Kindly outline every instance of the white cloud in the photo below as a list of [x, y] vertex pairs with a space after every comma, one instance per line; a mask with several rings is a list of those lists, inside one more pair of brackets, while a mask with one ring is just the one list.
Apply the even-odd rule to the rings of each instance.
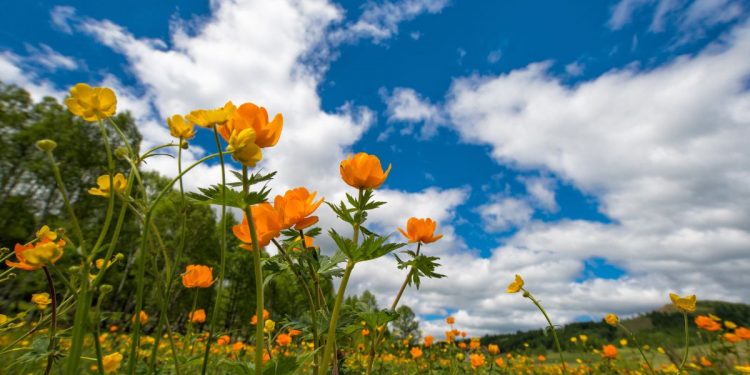
[[507, 197], [494, 197], [491, 201], [478, 207], [477, 211], [482, 219], [485, 232], [502, 232], [525, 224], [532, 218], [533, 210], [526, 201], [519, 199]]
[[4, 83], [14, 84], [22, 87], [29, 92], [32, 98], [37, 101], [47, 96], [58, 98], [62, 98], [65, 94], [56, 88], [54, 84], [48, 80], [40, 77], [26, 66], [24, 58], [9, 51], [2, 51], [0, 54], [0, 76]]
[[527, 192], [530, 196], [532, 202], [537, 206], [547, 211], [554, 212], [558, 210], [558, 207], [555, 196], [555, 183], [553, 179], [544, 177], [534, 177], [532, 178], [524, 178], [520, 180], [525, 184], [525, 187]]
[[[401, 0], [399, 1], [387, 1], [381, 2], [369, 1], [363, 6], [363, 10], [358, 20], [345, 26], [331, 33], [331, 39], [336, 43], [344, 41], [354, 41], [364, 38], [372, 38], [376, 44], [397, 34], [399, 23], [410, 20], [424, 13], [433, 14], [441, 12], [448, 4], [449, 0]], [[411, 33], [412, 39], [418, 39], [419, 34]]]
[[573, 62], [566, 65], [565, 66], [565, 70], [568, 75], [574, 77], [579, 76], [584, 73], [585, 66], [582, 64], [578, 62]]
[[69, 6], [55, 6], [50, 12], [50, 16], [51, 22], [54, 28], [64, 33], [69, 34], [73, 33], [70, 23], [75, 17], [76, 12], [74, 7]]
[[620, 0], [613, 9], [607, 26], [616, 31], [632, 21], [634, 14], [644, 8], [653, 8], [653, 17], [649, 28], [650, 32], [660, 32], [664, 30], [667, 23], [673, 19], [679, 29], [683, 34], [682, 38], [688, 38], [702, 35], [707, 27], [725, 23], [741, 18], [744, 11], [743, 1], [735, 0]]
[[[440, 107], [429, 102], [429, 100], [420, 96], [416, 91], [410, 88], [405, 88], [399, 87], [394, 89], [390, 95], [385, 90], [381, 90], [381, 95], [387, 106], [386, 112], [388, 116], [388, 123], [400, 122], [408, 124], [400, 130], [401, 134], [409, 134], [413, 133], [415, 124], [422, 123], [419, 133], [419, 138], [424, 139], [428, 139], [435, 135], [439, 126], [445, 124], [445, 117]], [[390, 128], [378, 136], [379, 141], [385, 141], [392, 131]]]
[[[614, 221], [610, 224], [581, 221], [543, 223], [532, 221], [493, 252], [492, 263], [525, 257], [543, 276], [526, 284], [539, 294], [558, 321], [572, 321], [579, 313], [600, 316], [605, 312], [632, 313], [667, 303], [666, 292], [697, 293], [699, 297], [740, 301], [750, 300], [746, 286], [749, 281], [750, 261], [747, 254], [750, 238], [750, 172], [750, 155], [745, 140], [750, 138], [750, 96], [746, 84], [750, 71], [750, 27], [744, 25], [693, 57], [682, 57], [650, 71], [614, 70], [569, 88], [547, 71], [548, 63], [538, 63], [498, 76], [474, 76], [454, 81], [447, 106], [453, 123], [463, 140], [492, 146], [491, 156], [499, 162], [520, 169], [539, 169], [549, 171], [599, 200], [601, 212]], [[595, 279], [576, 284], [582, 260], [599, 256], [628, 271], [626, 279], [613, 281]], [[463, 311], [480, 329], [515, 326], [513, 317], [489, 319], [485, 306], [498, 310], [505, 298], [493, 299], [488, 291], [481, 302], [468, 303]], [[523, 267], [500, 265], [504, 269], [490, 273], [510, 280], [513, 273], [530, 274]], [[574, 271], [561, 271], [553, 259], [564, 259]], [[531, 195], [540, 198], [542, 194], [526, 186]]]
[[487, 57], [487, 61], [492, 64], [497, 63], [502, 57], [502, 51], [501, 49], [497, 49], [490, 52]]

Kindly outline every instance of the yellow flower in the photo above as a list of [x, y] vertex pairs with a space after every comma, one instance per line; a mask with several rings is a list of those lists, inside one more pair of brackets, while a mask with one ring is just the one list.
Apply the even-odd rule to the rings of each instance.
[[475, 369], [484, 365], [485, 363], [485, 356], [481, 354], [471, 354], [470, 357], [471, 368]]
[[695, 311], [696, 305], [696, 296], [692, 295], [684, 297], [681, 297], [673, 293], [669, 294], [671, 300], [675, 307], [684, 312], [691, 312]]
[[119, 370], [120, 366], [123, 356], [121, 353], [116, 352], [102, 357], [103, 369], [105, 373], [111, 373], [115, 372]]
[[587, 342], [588, 338], [587, 335], [581, 334], [580, 336], [579, 334], [579, 338], [583, 343]]
[[230, 100], [221, 108], [206, 110], [202, 109], [191, 111], [191, 113], [185, 116], [187, 120], [199, 126], [208, 128], [226, 123], [230, 117], [234, 114], [236, 108]]
[[[110, 175], [102, 175], [97, 178], [97, 183], [98, 187], [94, 188], [90, 188], [88, 191], [90, 195], [98, 196], [109, 197], [112, 189], [110, 187]], [[120, 194], [124, 193], [127, 187], [127, 181], [122, 173], [118, 173], [112, 178], [114, 186], [114, 191]]]
[[1, 314], [0, 315], [0, 326], [1, 326], [8, 322], [9, 319], [7, 315]]
[[9, 259], [5, 261], [6, 265], [10, 267], [14, 267], [25, 270], [35, 270], [54, 263], [62, 257], [65, 241], [61, 239], [56, 243], [47, 239], [43, 239], [35, 244], [25, 244], [27, 245], [16, 244], [14, 251], [16, 258], [19, 262], [14, 262]]
[[624, 347], [628, 345], [628, 340], [624, 338], [619, 341], [620, 345]]
[[54, 231], [50, 230], [50, 229], [47, 225], [43, 225], [36, 233], [36, 237], [40, 240], [46, 239], [52, 241], [54, 241], [57, 237], [57, 233]]
[[255, 133], [253, 129], [245, 129], [241, 131], [233, 131], [228, 142], [227, 152], [232, 153], [232, 157], [246, 167], [254, 167], [262, 158], [262, 152], [260, 147], [255, 142]]
[[227, 122], [217, 129], [223, 138], [228, 141], [231, 135], [235, 131], [241, 131], [245, 129], [253, 129], [256, 135], [255, 143], [262, 148], [270, 147], [276, 145], [280, 137], [283, 126], [283, 115], [277, 114], [269, 123], [267, 110], [252, 103], [244, 103], [238, 107], [234, 113]]
[[728, 321], [724, 321], [724, 323], [725, 327], [729, 329], [733, 329], [737, 328], [737, 326], [734, 322], [730, 321], [726, 320]]
[[187, 139], [192, 139], [195, 135], [195, 130], [193, 124], [187, 121], [180, 115], [174, 115], [166, 120], [170, 130], [171, 135], [176, 138]]
[[490, 355], [495, 355], [499, 354], [500, 350], [498, 345], [494, 344], [489, 344], [488, 347], [488, 353], [492, 354]]
[[745, 365], [743, 366], [739, 365], [735, 365], [735, 370], [736, 370], [741, 373], [746, 374], [750, 374], [750, 365]]
[[578, 340], [577, 337], [571, 337], [570, 340], [573, 343], [577, 343]]
[[520, 275], [516, 274], [515, 277], [515, 281], [510, 284], [509, 285], [507, 289], [508, 294], [509, 293], [516, 293], [520, 291], [523, 287], [524, 285], [524, 281]]
[[612, 326], [617, 326], [617, 325], [619, 322], [619, 318], [617, 315], [610, 313], [611, 314], [607, 314], [604, 319], [606, 323]]
[[275, 323], [274, 321], [269, 319], [264, 321], [264, 332], [266, 333], [270, 333], [274, 331], [275, 327]]
[[70, 97], [64, 101], [71, 113], [81, 117], [87, 121], [94, 121], [111, 117], [116, 112], [116, 98], [115, 94], [111, 89], [104, 87], [92, 87], [84, 83], [79, 83], [70, 89]]
[[49, 293], [43, 292], [45, 293], [37, 293], [32, 295], [31, 302], [35, 304], [39, 310], [44, 310], [47, 306], [48, 305], [52, 303], [52, 301]]

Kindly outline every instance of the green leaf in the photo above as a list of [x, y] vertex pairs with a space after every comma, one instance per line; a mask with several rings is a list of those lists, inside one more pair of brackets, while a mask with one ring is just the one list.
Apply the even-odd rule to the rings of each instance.
[[356, 244], [350, 239], [344, 238], [337, 233], [334, 229], [330, 229], [329, 234], [336, 244], [339, 250], [350, 259], [355, 259], [354, 252], [357, 248]]
[[351, 255], [347, 254], [353, 261], [360, 262], [375, 259], [390, 253], [404, 246], [404, 243], [386, 243], [390, 236], [384, 236], [366, 235], [361, 245], [355, 249], [351, 250]]
[[[205, 205], [220, 205], [225, 204], [226, 206], [235, 207], [242, 209], [246, 206], [243, 199], [242, 192], [227, 188], [222, 185], [218, 184], [205, 188], [199, 188], [200, 193], [192, 192], [187, 193], [186, 196], [196, 204]], [[225, 200], [222, 200], [222, 195], [225, 195]]]
[[320, 275], [324, 277], [339, 277], [343, 276], [344, 271], [338, 265], [338, 264], [346, 261], [347, 257], [342, 252], [338, 251], [331, 257], [320, 255], [319, 258], [319, 266], [317, 272]]

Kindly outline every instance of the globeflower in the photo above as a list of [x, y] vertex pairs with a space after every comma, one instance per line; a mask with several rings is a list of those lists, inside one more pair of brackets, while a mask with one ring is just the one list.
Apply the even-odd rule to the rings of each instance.
[[291, 344], [292, 340], [291, 336], [288, 334], [282, 333], [278, 335], [276, 339], [276, 343], [280, 346], [287, 346]]
[[118, 173], [112, 178], [112, 182], [114, 187], [110, 187], [110, 175], [102, 175], [97, 178], [97, 183], [98, 187], [89, 189], [88, 193], [92, 195], [97, 196], [109, 197], [112, 190], [119, 194], [123, 194], [127, 187], [127, 181], [125, 177], [122, 173]]
[[617, 315], [610, 313], [605, 316], [604, 321], [608, 324], [612, 326], [617, 326], [617, 325], [619, 322], [619, 318]]
[[523, 287], [524, 285], [524, 281], [520, 275], [516, 274], [514, 282], [511, 283], [507, 288], [507, 292], [510, 293], [516, 293], [520, 291]]
[[205, 322], [206, 318], [206, 313], [204, 309], [198, 309], [190, 313], [189, 316], [190, 321], [195, 324], [201, 324]]
[[116, 352], [102, 357], [103, 369], [105, 373], [113, 373], [118, 371], [120, 367], [123, 357], [121, 353]]
[[116, 98], [115, 94], [110, 88], [102, 87], [92, 87], [84, 83], [79, 83], [70, 89], [70, 96], [64, 102], [72, 114], [82, 117], [85, 121], [93, 121], [105, 119], [114, 115], [116, 110]]
[[231, 153], [233, 158], [244, 166], [247, 167], [254, 167], [262, 158], [262, 152], [260, 147], [255, 143], [256, 139], [256, 135], [252, 129], [246, 129], [239, 131], [233, 131], [228, 141], [227, 152]]
[[45, 310], [48, 305], [52, 303], [52, 301], [49, 293], [43, 292], [45, 293], [37, 293], [33, 294], [31, 298], [31, 302], [35, 304], [39, 310]]
[[313, 225], [318, 222], [318, 216], [311, 216], [314, 211], [323, 203], [323, 197], [315, 202], [316, 192], [310, 193], [305, 187], [299, 187], [294, 189], [289, 190], [282, 195], [277, 195], [274, 201], [274, 207], [280, 214], [283, 228], [287, 229], [293, 226], [298, 230], [304, 229]]
[[436, 227], [436, 222], [429, 218], [420, 218], [412, 217], [408, 219], [405, 232], [402, 228], [398, 228], [402, 235], [408, 239], [409, 243], [420, 242], [427, 244], [434, 242], [443, 237], [443, 235], [436, 235], [434, 234]]
[[609, 344], [611, 345], [607, 345], [603, 346], [602, 353], [603, 357], [609, 359], [614, 359], [616, 358], [618, 353], [617, 348], [613, 345]]
[[684, 297], [681, 297], [674, 293], [670, 293], [669, 295], [672, 302], [675, 307], [684, 312], [691, 312], [695, 311], [696, 305], [696, 296], [692, 295]]
[[744, 327], [740, 327], [735, 329], [734, 333], [739, 337], [744, 340], [750, 340], [750, 329]]
[[219, 337], [217, 341], [217, 344], [222, 346], [227, 345], [231, 342], [230, 336], [226, 335], [223, 335]]
[[183, 139], [192, 139], [195, 135], [195, 130], [193, 124], [187, 121], [183, 116], [179, 115], [174, 115], [171, 117], [166, 119], [170, 130], [170, 133], [173, 137]]
[[430, 335], [426, 335], [424, 339], [424, 347], [429, 347], [433, 344], [434, 340], [434, 337]]
[[37, 239], [42, 240], [46, 240], [53, 241], [57, 239], [57, 233], [54, 231], [50, 230], [49, 226], [45, 225], [44, 224], [36, 233], [36, 235]]
[[277, 114], [269, 123], [267, 110], [252, 103], [244, 103], [238, 107], [226, 123], [218, 128], [219, 132], [226, 141], [229, 141], [232, 133], [242, 131], [246, 129], [252, 129], [255, 134], [255, 143], [262, 148], [270, 147], [276, 145], [280, 137], [283, 126], [283, 115]]
[[473, 369], [477, 369], [485, 364], [485, 356], [482, 354], [471, 354], [470, 357], [471, 366]]
[[[270, 316], [269, 312], [265, 309], [263, 311], [263, 319], [266, 320], [270, 317]], [[251, 323], [253, 325], [257, 325], [257, 314], [252, 316]]]
[[19, 261], [15, 262], [8, 259], [5, 262], [7, 266], [29, 271], [39, 269], [48, 265], [53, 264], [62, 257], [65, 241], [61, 239], [56, 243], [47, 239], [45, 239], [34, 244], [25, 244], [27, 245], [16, 244], [14, 250], [15, 257]]
[[208, 110], [201, 109], [192, 111], [184, 117], [190, 122], [202, 127], [208, 128], [226, 123], [236, 110], [236, 108], [232, 102], [228, 101], [224, 106], [224, 107]]
[[141, 310], [137, 315], [135, 313], [131, 319], [132, 322], [135, 323], [136, 317], [137, 316], [142, 326], [144, 324], [148, 321], [148, 315], [145, 311]]
[[211, 286], [213, 282], [212, 269], [204, 265], [187, 265], [185, 273], [182, 276], [182, 281], [183, 285], [187, 288], [207, 288]]
[[417, 359], [423, 356], [423, 352], [420, 348], [415, 346], [410, 349], [410, 354], [412, 358], [413, 359]]
[[355, 188], [362, 189], [375, 189], [381, 186], [386, 179], [391, 169], [391, 164], [384, 172], [379, 159], [376, 156], [361, 152], [342, 161], [340, 165], [340, 173], [343, 180], [349, 185]]
[[[260, 248], [268, 245], [273, 238], [277, 237], [283, 228], [281, 215], [268, 203], [263, 203], [251, 206], [251, 211]], [[248, 250], [252, 250], [252, 241], [248, 225], [247, 215], [245, 215], [242, 222], [232, 228], [234, 235], [244, 243], [239, 246]]]
[[450, 325], [453, 325], [455, 322], [455, 317], [451, 316], [448, 316], [446, 319], [446, 323]]
[[495, 344], [489, 344], [488, 347], [488, 353], [495, 355], [499, 354], [500, 352], [499, 346]]

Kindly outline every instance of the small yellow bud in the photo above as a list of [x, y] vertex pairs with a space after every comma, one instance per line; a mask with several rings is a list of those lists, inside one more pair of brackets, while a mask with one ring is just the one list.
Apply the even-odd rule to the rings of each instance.
[[43, 139], [36, 142], [36, 147], [43, 151], [47, 151], [51, 152], [52, 151], [57, 147], [57, 143], [55, 141], [48, 139]]
[[128, 158], [128, 150], [126, 147], [122, 146], [117, 148], [116, 148], [114, 152], [115, 156], [119, 159], [125, 159], [127, 156]]

